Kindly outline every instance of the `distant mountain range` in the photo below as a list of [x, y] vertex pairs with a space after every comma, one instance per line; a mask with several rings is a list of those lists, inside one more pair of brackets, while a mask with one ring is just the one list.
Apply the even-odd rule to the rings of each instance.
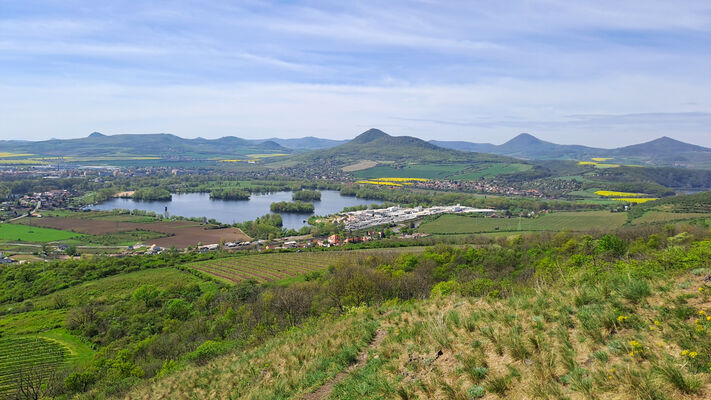
[[217, 139], [186, 139], [170, 134], [129, 134], [107, 135], [95, 132], [84, 138], [74, 139], [53, 139], [40, 141], [0, 140], [0, 151], [35, 154], [45, 156], [64, 156], [87, 157], [129, 155], [144, 155], [200, 158], [257, 154], [295, 154], [296, 161], [336, 159], [344, 160], [404, 161], [419, 162], [478, 161], [485, 160], [497, 162], [512, 160], [495, 156], [503, 156], [531, 160], [573, 160], [588, 161], [594, 158], [610, 158], [609, 163], [667, 166], [678, 166], [711, 169], [711, 149], [686, 143], [667, 137], [663, 137], [644, 143], [612, 149], [607, 149], [576, 145], [562, 145], [541, 140], [525, 132], [500, 145], [462, 141], [426, 141], [410, 136], [395, 137], [377, 129], [371, 129], [351, 140], [337, 140], [309, 137], [286, 139], [275, 138], [252, 140], [229, 136]]
[[87, 137], [75, 139], [52, 139], [44, 141], [0, 141], [0, 151], [28, 153], [49, 156], [66, 156], [85, 157], [131, 155], [177, 156], [192, 157], [206, 157], [220, 155], [243, 155], [253, 153], [291, 153], [291, 150], [269, 140], [263, 141], [252, 141], [235, 137], [225, 137], [217, 139], [206, 139], [202, 138], [186, 139], [170, 134], [132, 134], [104, 135], [98, 132], [94, 132]]
[[561, 145], [541, 140], [527, 133], [522, 133], [503, 144], [497, 145], [486, 143], [475, 143], [463, 141], [433, 141], [429, 142], [441, 147], [476, 152], [482, 152], [509, 156], [518, 158], [536, 160], [559, 159], [588, 160], [595, 158], [610, 158], [610, 162], [633, 162], [650, 165], [670, 165], [692, 167], [711, 167], [711, 149], [682, 142], [665, 136], [649, 142], [612, 149], [597, 148], [578, 145]]
[[253, 140], [253, 142], [264, 143], [262, 142], [270, 141], [278, 144], [281, 146], [294, 150], [313, 150], [329, 148], [344, 144], [349, 142], [349, 140], [338, 140], [326, 139], [311, 136], [307, 137], [289, 139], [271, 138], [263, 141], [257, 140]]

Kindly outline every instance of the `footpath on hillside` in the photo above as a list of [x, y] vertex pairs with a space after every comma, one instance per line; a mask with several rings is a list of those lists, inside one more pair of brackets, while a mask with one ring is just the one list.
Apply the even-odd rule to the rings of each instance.
[[351, 373], [364, 366], [367, 361], [368, 353], [371, 350], [379, 346], [385, 337], [385, 331], [382, 329], [378, 329], [374, 337], [368, 346], [364, 350], [360, 352], [355, 363], [350, 366], [345, 370], [340, 372], [334, 377], [316, 390], [301, 397], [301, 400], [323, 400], [328, 398], [333, 391], [335, 386], [346, 378]]

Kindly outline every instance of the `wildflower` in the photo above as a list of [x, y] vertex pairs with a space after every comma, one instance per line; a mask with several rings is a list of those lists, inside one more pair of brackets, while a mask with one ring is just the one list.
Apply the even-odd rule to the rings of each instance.
[[711, 316], [707, 316], [706, 319], [707, 321], [711, 320]]
[[693, 351], [689, 353], [689, 357], [693, 359], [694, 358], [699, 355], [698, 354], [697, 352], [693, 352]]
[[697, 319], [699, 318], [695, 319], [695, 324], [698, 324], [699, 323], [699, 319]]
[[698, 332], [702, 332], [704, 331], [704, 327], [702, 325], [698, 325], [697, 323], [696, 327], [696, 331]]
[[659, 326], [660, 324], [661, 323], [657, 320], [655, 320], [654, 323], [654, 325]]
[[621, 315], [617, 317], [618, 322], [622, 322], [627, 320], [629, 318], [626, 316]]
[[635, 355], [635, 352], [633, 351], [632, 351], [628, 354], [632, 357], [636, 356]]
[[650, 325], [649, 327], [650, 331], [654, 331], [655, 330], [655, 326]]
[[703, 287], [699, 287], [698, 290], [699, 292], [703, 292], [704, 290], [704, 288]]
[[628, 343], [634, 348], [641, 348], [642, 346], [638, 341], [634, 340], [633, 340]]
[[663, 345], [664, 345], [662, 341], [658, 341], [660, 342], [657, 342], [657, 344], [659, 347], [663, 347]]
[[681, 353], [682, 356], [685, 356], [689, 354], [689, 350], [683, 350]]
[[704, 315], [706, 314], [704, 310], [699, 310], [698, 313], [700, 315]]

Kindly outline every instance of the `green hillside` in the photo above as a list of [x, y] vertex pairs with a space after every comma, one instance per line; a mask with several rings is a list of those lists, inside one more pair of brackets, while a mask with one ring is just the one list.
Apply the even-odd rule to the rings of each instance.
[[370, 129], [347, 143], [325, 150], [311, 152], [296, 157], [294, 161], [305, 162], [335, 162], [343, 164], [366, 160], [400, 162], [404, 162], [412, 164], [427, 163], [479, 163], [514, 162], [511, 158], [487, 154], [465, 152], [439, 147], [417, 138], [406, 136], [395, 137], [377, 129]]
[[138, 156], [195, 157], [220, 157], [232, 155], [239, 155], [269, 153], [290, 153], [290, 150], [270, 141], [255, 142], [235, 137], [225, 137], [217, 139], [186, 139], [170, 134], [130, 134], [106, 135], [96, 132], [84, 138], [74, 139], [54, 139], [42, 141], [0, 141], [0, 146], [6, 151], [47, 156], [78, 157], [123, 156], [129, 155]]
[[[342, 266], [357, 286], [344, 286], [337, 296], [347, 308], [336, 317], [320, 317], [242, 351], [229, 352], [207, 363], [191, 364], [152, 382], [145, 382], [122, 397], [129, 399], [159, 398], [328, 399], [445, 399], [548, 398], [683, 399], [706, 398], [711, 392], [711, 319], [708, 299], [711, 289], [705, 279], [711, 271], [711, 241], [694, 242], [687, 233], [668, 237], [640, 236], [623, 241], [615, 236], [592, 237], [559, 235], [548, 242], [532, 239], [499, 241], [497, 245], [459, 248], [437, 247], [420, 255], [404, 257], [384, 263], [375, 261], [372, 267]], [[318, 286], [326, 289], [336, 282], [337, 271], [310, 286], [291, 287], [291, 305]], [[424, 284], [423, 268], [436, 276], [437, 283]], [[416, 294], [421, 285], [428, 288], [426, 295]]]

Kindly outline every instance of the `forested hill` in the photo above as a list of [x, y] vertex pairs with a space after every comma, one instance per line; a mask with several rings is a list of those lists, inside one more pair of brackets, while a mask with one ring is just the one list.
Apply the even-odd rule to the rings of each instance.
[[711, 149], [704, 147], [682, 142], [665, 136], [645, 143], [610, 149], [599, 148], [577, 145], [564, 145], [545, 141], [527, 133], [523, 133], [500, 145], [495, 145], [488, 143], [476, 143], [464, 141], [439, 141], [433, 140], [429, 142], [445, 148], [476, 152], [483, 152], [535, 160], [567, 159], [582, 160], [588, 160], [594, 158], [610, 158], [616, 163], [628, 161], [642, 164], [664, 166], [682, 166], [696, 168], [711, 168]]
[[203, 156], [240, 155], [254, 153], [290, 153], [290, 150], [272, 141], [257, 142], [235, 137], [225, 137], [217, 139], [206, 139], [202, 138], [188, 139], [165, 133], [132, 135], [133, 134], [105, 135], [95, 132], [87, 137], [76, 139], [52, 139], [44, 141], [0, 141], [0, 148], [7, 152], [28, 153], [51, 156], [88, 156], [92, 157], [101, 156], [130, 155], [177, 156]]
[[310, 152], [296, 157], [297, 161], [309, 162], [328, 161], [339, 163], [356, 162], [364, 159], [378, 161], [406, 161], [410, 163], [433, 162], [443, 163], [448, 162], [516, 162], [511, 158], [488, 154], [473, 153], [443, 148], [414, 137], [406, 136], [392, 136], [378, 129], [370, 129], [347, 143], [329, 149]]

